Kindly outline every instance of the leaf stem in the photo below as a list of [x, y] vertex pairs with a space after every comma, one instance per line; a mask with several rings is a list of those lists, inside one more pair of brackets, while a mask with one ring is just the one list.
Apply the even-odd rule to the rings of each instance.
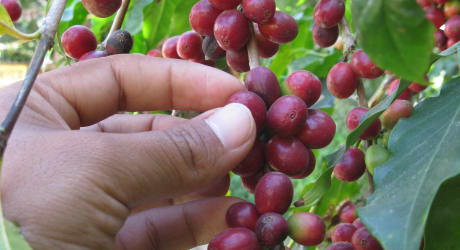
[[36, 31], [32, 33], [24, 33], [20, 31], [14, 27], [9, 25], [3, 21], [1, 19], [0, 21], [0, 28], [7, 30], [7, 34], [18, 39], [27, 41], [39, 39], [41, 35], [41, 29], [39, 29]]
[[115, 17], [108, 35], [107, 36], [103, 43], [102, 44], [104, 48], [107, 41], [107, 40], [113, 32], [120, 29], [122, 25], [128, 9], [130, 2], [130, 0], [122, 0], [122, 4]]
[[259, 59], [257, 44], [255, 36], [253, 29], [251, 29], [251, 38], [248, 45], [247, 50], [248, 51], [249, 63], [250, 69], [256, 68], [256, 67], [260, 66], [260, 57]]
[[388, 88], [392, 81], [396, 80], [396, 76], [391, 74], [387, 74], [381, 84], [377, 90], [371, 98], [369, 102], [370, 107], [374, 107], [381, 99], [383, 97], [386, 90]]
[[357, 90], [358, 102], [361, 107], [369, 108], [368, 107], [368, 102], [366, 96], [365, 90], [362, 82], [360, 78], [358, 81], [358, 82]]

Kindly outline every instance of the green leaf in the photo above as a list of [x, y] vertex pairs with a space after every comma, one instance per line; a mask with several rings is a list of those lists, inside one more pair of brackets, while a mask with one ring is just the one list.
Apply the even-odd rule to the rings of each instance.
[[[373, 234], [379, 239], [385, 249], [393, 249], [416, 250], [420, 245], [429, 209], [441, 184], [446, 180], [460, 174], [460, 106], [458, 102], [460, 95], [460, 79], [456, 78], [445, 86], [439, 97], [427, 99], [415, 107], [413, 114], [409, 119], [400, 120], [392, 131], [389, 142], [389, 149], [392, 155], [389, 161], [383, 165], [375, 169], [375, 193], [368, 198], [366, 206], [357, 210], [362, 220]], [[449, 249], [440, 247], [435, 249]], [[450, 240], [457, 240], [455, 237]]]
[[325, 214], [329, 209], [331, 205], [335, 207], [341, 203], [341, 202], [347, 198], [351, 198], [360, 193], [360, 185], [356, 182], [345, 182], [341, 181], [336, 178], [332, 178], [331, 185], [330, 187], [321, 199], [316, 208], [315, 213], [321, 216], [325, 215]]
[[[9, 26], [14, 26], [14, 25], [9, 15], [4, 6], [0, 4], [0, 21], [1, 21], [5, 24]], [[7, 32], [3, 32], [0, 25], [0, 34], [4, 34]]]
[[25, 40], [34, 40], [39, 38], [41, 33], [40, 31], [35, 32], [30, 34], [24, 33], [16, 29], [8, 13], [4, 7], [4, 6], [0, 4], [0, 35], [7, 34], [15, 38]]
[[422, 8], [413, 0], [377, 0], [373, 1], [365, 0], [352, 0], [352, 15], [354, 27], [356, 28], [359, 42], [362, 47], [372, 60], [377, 65], [405, 79], [417, 82], [424, 82], [423, 79], [431, 63], [431, 52], [434, 46], [434, 26], [425, 18], [425, 14]]
[[139, 0], [134, 2], [129, 11], [125, 20], [124, 26], [124, 30], [128, 31], [131, 35], [135, 35], [140, 32], [142, 31], [143, 24], [144, 18], [143, 12], [144, 8], [145, 7], [153, 2], [155, 0]]
[[59, 31], [61, 34], [70, 27], [74, 25], [80, 25], [84, 24], [87, 19], [88, 13], [88, 12], [84, 7], [81, 2], [81, 0], [74, 0], [72, 1], [68, 1], [59, 25]]

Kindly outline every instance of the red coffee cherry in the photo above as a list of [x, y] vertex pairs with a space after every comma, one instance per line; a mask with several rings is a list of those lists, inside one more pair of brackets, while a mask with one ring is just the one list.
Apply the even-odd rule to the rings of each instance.
[[22, 13], [22, 8], [20, 2], [16, 0], [1, 0], [0, 3], [2, 5], [3, 5], [7, 12], [13, 22], [16, 22], [20, 17]]
[[86, 10], [95, 16], [103, 18], [108, 17], [115, 13], [120, 7], [122, 2], [121, 0], [82, 0], [82, 3]]
[[410, 101], [404, 100], [400, 100], [398, 99], [393, 102], [386, 111], [382, 114], [381, 118], [383, 125], [386, 129], [391, 130], [401, 118], [407, 118], [411, 116], [413, 109], [412, 103]]
[[91, 51], [84, 54], [78, 59], [78, 61], [82, 61], [96, 58], [100, 58], [103, 57], [108, 56], [108, 53], [105, 51], [97, 50], [93, 50], [95, 51]]
[[365, 162], [365, 156], [363, 152], [358, 148], [350, 147], [345, 153], [342, 159], [339, 163], [334, 166], [333, 172], [336, 178], [342, 181], [346, 182], [350, 182], [358, 180], [364, 173], [366, 167]]
[[253, 175], [246, 177], [241, 177], [241, 182], [243, 186], [248, 192], [253, 194], [255, 191], [256, 186], [261, 178], [264, 176], [264, 171], [262, 170], [257, 173]]
[[355, 250], [353, 246], [350, 242], [337, 242], [335, 243], [334, 243], [327, 248], [327, 250]]
[[459, 40], [455, 39], [453, 39], [449, 38], [447, 41], [447, 48], [449, 48], [457, 43]]
[[216, 8], [222, 10], [227, 10], [236, 8], [241, 2], [241, 0], [209, 0], [212, 5]]
[[254, 143], [253, 147], [249, 153], [243, 161], [234, 169], [233, 168], [233, 173], [243, 177], [248, 177], [256, 174], [263, 169], [265, 161], [264, 146], [264, 144], [258, 139], [256, 139]]
[[354, 234], [352, 238], [352, 243], [355, 249], [356, 250], [383, 250], [383, 249], [377, 240], [370, 234], [366, 228], [359, 228]]
[[262, 24], [267, 22], [273, 17], [276, 10], [276, 4], [274, 0], [243, 0], [242, 3], [242, 8], [245, 16], [250, 20], [257, 23], [262, 23]]
[[[358, 107], [353, 109], [348, 113], [346, 122], [347, 128], [351, 131], [358, 127], [359, 123], [361, 119], [368, 111], [368, 109], [363, 107]], [[361, 134], [360, 138], [364, 140], [369, 140], [375, 138], [380, 133], [381, 129], [381, 123], [379, 119], [377, 119]]]
[[426, 18], [430, 21], [435, 25], [435, 27], [439, 29], [444, 23], [445, 19], [443, 11], [434, 6], [426, 6], [428, 7], [424, 7], [425, 13]]
[[88, 52], [95, 50], [97, 47], [97, 41], [95, 36], [93, 32], [86, 27], [81, 25], [72, 26], [64, 32], [61, 38], [61, 42], [65, 52], [67, 56], [71, 57], [75, 59], [79, 59], [82, 55]]
[[132, 48], [133, 44], [133, 40], [131, 35], [130, 34], [130, 33], [124, 30], [116, 30], [116, 31], [112, 33], [109, 37], [106, 42], [106, 51], [107, 51], [109, 55], [120, 54], [128, 54]]
[[374, 64], [363, 50], [357, 50], [352, 56], [350, 61], [350, 65], [351, 65], [355, 73], [359, 75], [361, 77], [370, 79], [374, 79], [379, 77], [384, 73], [383, 70], [378, 67]]
[[297, 136], [307, 148], [317, 149], [325, 147], [330, 144], [335, 134], [336, 129], [336, 125], [333, 119], [329, 115], [324, 112], [320, 110], [309, 109], [308, 111], [307, 118], [303, 126]]
[[262, 66], [260, 66], [250, 70], [246, 75], [245, 80], [245, 84], [248, 90], [253, 92], [259, 95], [265, 102], [268, 108], [280, 97], [281, 93], [277, 77], [271, 70]]
[[219, 46], [217, 42], [213, 36], [208, 36], [204, 38], [202, 45], [202, 49], [204, 53], [206, 58], [208, 58], [212, 60], [216, 60], [225, 56], [226, 54], [225, 50], [224, 50]]
[[254, 33], [256, 40], [258, 51], [259, 56], [265, 58], [269, 58], [276, 54], [279, 49], [279, 44], [274, 43], [270, 41], [262, 35], [259, 29], [257, 24], [253, 24], [254, 29]]
[[208, 36], [213, 36], [213, 28], [215, 21], [218, 16], [222, 11], [213, 7], [208, 0], [201, 0], [195, 4], [192, 8], [190, 12], [189, 18], [189, 22], [192, 29], [201, 35]]
[[439, 4], [443, 4], [447, 3], [448, 0], [433, 0], [435, 4], [436, 3]]
[[265, 122], [266, 110], [265, 104], [261, 98], [256, 94], [252, 92], [243, 90], [234, 94], [227, 100], [227, 104], [232, 103], [239, 103], [245, 105], [251, 112], [256, 124], [257, 131], [261, 131], [263, 127]]
[[286, 238], [288, 234], [288, 224], [286, 220], [282, 215], [275, 213], [264, 213], [258, 220], [256, 226], [255, 232], [259, 241], [265, 246], [270, 247], [274, 247], [277, 245], [282, 243]]
[[306, 212], [299, 212], [290, 216], [288, 220], [289, 232], [289, 236], [296, 242], [304, 246], [312, 246], [320, 244], [323, 240], [325, 235], [325, 226], [324, 222], [318, 215]]
[[305, 122], [307, 115], [307, 107], [301, 98], [293, 95], [287, 95], [279, 98], [273, 103], [268, 111], [267, 116], [267, 125], [270, 130], [278, 135], [286, 137], [291, 136], [299, 132]]
[[431, 0], [417, 0], [417, 2], [420, 6], [424, 7], [432, 5], [431, 4]]
[[307, 172], [311, 172], [314, 166], [310, 166], [309, 152], [307, 148], [297, 139], [292, 137], [285, 138], [278, 136], [274, 136], [266, 145], [266, 155], [267, 161], [271, 168], [277, 171], [279, 171], [289, 176], [295, 176], [303, 174]]
[[358, 218], [354, 220], [352, 224], [353, 224], [353, 227], [354, 225], [356, 229], [358, 229], [362, 227], [366, 227], [364, 225], [359, 218]]
[[246, 44], [250, 36], [249, 22], [242, 13], [236, 10], [226, 10], [219, 15], [216, 20], [214, 26], [214, 35], [220, 47], [227, 51], [230, 50], [237, 51], [243, 48]]
[[196, 63], [198, 63], [212, 67], [215, 67], [215, 61], [211, 60], [206, 60], [202, 58], [200, 59], [192, 59], [188, 60]]
[[252, 230], [250, 231], [255, 231], [257, 221], [260, 216], [254, 204], [247, 202], [238, 202], [229, 207], [226, 214], [226, 221], [228, 226], [234, 228], [238, 227], [242, 227]]
[[[399, 84], [399, 79], [397, 79], [392, 82], [387, 90], [387, 95], [389, 96], [398, 88]], [[397, 99], [408, 100], [410, 100], [412, 96], [412, 94], [409, 89], [405, 89]]]
[[232, 51], [230, 50], [226, 52], [226, 61], [229, 67], [234, 70], [238, 72], [246, 72], [250, 70], [248, 54], [246, 48], [244, 48], [238, 51]]
[[327, 78], [327, 87], [331, 94], [336, 97], [342, 99], [347, 98], [353, 94], [357, 87], [358, 83], [358, 78], [349, 64], [344, 62], [342, 62], [335, 65], [329, 72]]
[[444, 31], [446, 36], [449, 38], [457, 41], [460, 40], [460, 16], [453, 16], [446, 22]]
[[162, 54], [161, 50], [157, 49], [153, 49], [149, 51], [148, 52], [146, 55], [152, 57], [161, 57], [159, 58], [163, 57]]
[[314, 24], [312, 31], [312, 35], [315, 43], [316, 44], [320, 47], [324, 48], [329, 47], [335, 44], [337, 40], [339, 35], [339, 31], [338, 26], [334, 26], [330, 28], [323, 28], [318, 24]]
[[180, 57], [184, 59], [204, 59], [204, 54], [202, 50], [202, 40], [201, 36], [197, 33], [193, 31], [187, 31], [180, 36], [177, 45], [177, 52]]
[[[408, 88], [412, 93], [416, 94], [420, 92], [421, 92], [427, 88], [427, 86], [423, 85], [422, 85], [414, 82], [410, 84]], [[428, 79], [427, 80], [428, 82]]]
[[292, 201], [293, 195], [293, 186], [291, 181], [288, 176], [282, 173], [276, 172], [269, 172], [262, 177], [257, 184], [255, 191], [254, 197], [257, 210], [262, 214], [272, 212], [283, 214], [287, 211]]
[[276, 11], [272, 19], [271, 19], [266, 23], [262, 24], [258, 23], [258, 28], [265, 38], [266, 37], [269, 41], [276, 43], [281, 44], [290, 42], [295, 39], [298, 33], [298, 26], [294, 18], [288, 14], [280, 11]]
[[344, 16], [345, 12], [345, 4], [343, 0], [320, 0], [316, 6], [314, 10], [314, 17], [315, 23], [319, 25], [324, 28], [330, 28], [334, 26], [338, 25]]
[[354, 222], [357, 218], [356, 207], [353, 203], [348, 201], [343, 204], [339, 212], [339, 218], [340, 222], [345, 223], [350, 223]]
[[337, 225], [331, 234], [332, 242], [351, 242], [353, 234], [357, 229], [353, 224], [349, 223], [342, 223], [338, 225]]
[[317, 76], [310, 72], [305, 70], [299, 70], [294, 72], [287, 78], [286, 83], [287, 88], [289, 92], [301, 98], [305, 102], [308, 107], [310, 107], [321, 97], [322, 87], [321, 82]]
[[309, 176], [314, 170], [316, 163], [316, 159], [314, 154], [312, 150], [307, 148], [307, 149], [309, 153], [309, 166], [304, 173], [303, 173], [299, 175], [293, 176], [290, 178], [297, 179], [303, 179]]
[[442, 51], [446, 49], [447, 43], [447, 38], [442, 30], [437, 30], [435, 33], [435, 46], [439, 48]]
[[246, 228], [240, 228], [231, 228], [224, 231], [220, 233], [212, 239], [208, 246], [208, 250], [261, 250], [261, 247], [254, 232]]
[[162, 55], [166, 58], [171, 58], [180, 59], [180, 58], [177, 52], [177, 43], [180, 37], [181, 36], [174, 36], [172, 37], [171, 37], [165, 41], [162, 47]]

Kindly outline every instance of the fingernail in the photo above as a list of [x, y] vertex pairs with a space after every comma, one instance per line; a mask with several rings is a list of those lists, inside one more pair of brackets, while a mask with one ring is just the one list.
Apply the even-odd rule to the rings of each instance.
[[231, 103], [220, 109], [215, 113], [211, 116], [205, 120], [212, 129], [227, 150], [235, 149], [242, 145], [249, 140], [251, 135], [255, 132], [255, 124], [250, 111], [247, 107], [241, 104], [235, 103]]

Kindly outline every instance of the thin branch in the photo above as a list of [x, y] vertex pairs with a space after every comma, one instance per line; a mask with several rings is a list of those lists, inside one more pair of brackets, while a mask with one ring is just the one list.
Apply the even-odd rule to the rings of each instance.
[[355, 48], [355, 37], [351, 31], [347, 22], [346, 18], [342, 18], [341, 22], [339, 23], [339, 27], [343, 43], [343, 52], [344, 56], [342, 60], [346, 62], [348, 58]]
[[2, 156], [6, 146], [8, 138], [23, 108], [37, 76], [43, 63], [47, 51], [52, 48], [59, 23], [66, 5], [67, 0], [54, 0], [51, 5], [50, 9], [44, 21], [43, 28], [43, 32], [39, 41], [38, 47], [36, 48], [35, 53], [30, 64], [21, 88], [13, 104], [4, 120], [0, 126], [0, 152]]
[[368, 102], [366, 96], [365, 90], [362, 82], [360, 78], [358, 81], [358, 82], [357, 90], [358, 102], [361, 107], [369, 108], [368, 107]]
[[395, 75], [389, 74], [388, 76], [387, 74], [381, 84], [377, 90], [371, 98], [369, 102], [370, 107], [373, 107], [380, 101], [384, 94], [386, 90], [393, 81], [397, 78]]
[[259, 59], [257, 44], [253, 29], [251, 29], [251, 38], [247, 48], [248, 52], [249, 62], [250, 69], [256, 68], [256, 67], [260, 66], [260, 57]]
[[120, 29], [122, 25], [128, 9], [130, 2], [130, 0], [122, 0], [122, 4], [115, 17], [108, 35], [107, 36], [104, 42], [102, 44], [104, 48], [107, 41], [107, 40], [113, 32]]

